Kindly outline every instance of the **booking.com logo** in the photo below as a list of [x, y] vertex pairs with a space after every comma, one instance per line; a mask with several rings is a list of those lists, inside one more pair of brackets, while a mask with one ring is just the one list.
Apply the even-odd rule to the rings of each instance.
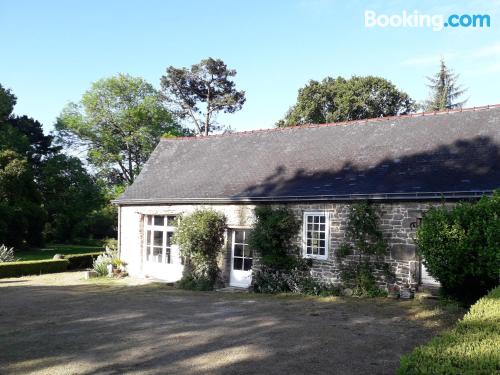
[[484, 14], [481, 15], [477, 14], [472, 15], [468, 14], [459, 15], [454, 13], [446, 18], [440, 14], [421, 14], [416, 10], [410, 13], [404, 10], [401, 14], [394, 14], [390, 15], [384, 14], [378, 14], [372, 10], [365, 10], [364, 17], [365, 27], [369, 28], [373, 27], [420, 28], [432, 28], [433, 31], [440, 31], [444, 28], [450, 27], [453, 28], [462, 27], [467, 28], [471, 27], [476, 28], [490, 27], [491, 20], [490, 15]]

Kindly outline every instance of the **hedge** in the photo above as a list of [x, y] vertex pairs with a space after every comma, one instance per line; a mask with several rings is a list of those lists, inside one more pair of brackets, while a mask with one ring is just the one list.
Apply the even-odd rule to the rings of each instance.
[[27, 275], [41, 274], [63, 272], [68, 269], [69, 261], [66, 259], [62, 259], [58, 260], [42, 260], [32, 261], [10, 262], [0, 263], [0, 278], [11, 277], [17, 277]]
[[71, 270], [77, 269], [90, 268], [93, 266], [93, 262], [98, 256], [102, 254], [102, 252], [95, 252], [93, 253], [76, 254], [64, 255], [64, 259], [67, 259], [69, 262], [68, 269]]
[[403, 375], [430, 374], [442, 375], [467, 374], [473, 375], [490, 374], [500, 374], [500, 287], [498, 287], [476, 302], [462, 320], [458, 322], [455, 328], [431, 340], [428, 344], [418, 347], [411, 353], [402, 357], [398, 374]]

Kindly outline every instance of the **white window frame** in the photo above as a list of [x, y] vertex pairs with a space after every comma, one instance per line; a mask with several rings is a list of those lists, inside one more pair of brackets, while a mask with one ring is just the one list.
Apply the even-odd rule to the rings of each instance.
[[[305, 211], [303, 215], [303, 257], [306, 258], [324, 260], [328, 259], [330, 239], [330, 231], [329, 212], [321, 211]], [[319, 216], [325, 218], [325, 255], [313, 254], [307, 254], [307, 216]]]
[[[157, 215], [153, 214], [150, 215], [144, 215], [144, 257], [145, 261], [149, 263], [164, 264], [173, 264], [172, 247], [172, 243], [169, 248], [167, 245], [167, 233], [170, 232], [175, 233], [176, 226], [168, 225], [168, 217], [176, 217], [177, 222], [179, 219], [179, 215], [173, 214], [161, 214]], [[162, 231], [162, 262], [154, 262], [147, 259], [147, 252], [149, 246], [151, 256], [153, 256], [153, 248], [159, 246], [154, 246], [154, 231]], [[155, 225], [154, 220], [155, 216], [164, 216], [164, 225]], [[148, 247], [147, 240], [147, 232], [151, 230], [151, 242]], [[169, 258], [170, 262], [167, 262], [167, 247], [170, 251]], [[148, 224], [148, 220], [149, 216], [151, 219], [151, 224]]]

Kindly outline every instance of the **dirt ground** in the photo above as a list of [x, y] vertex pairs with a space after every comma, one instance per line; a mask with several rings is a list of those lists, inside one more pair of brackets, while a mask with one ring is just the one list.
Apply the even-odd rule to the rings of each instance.
[[176, 290], [166, 285], [131, 279], [127, 281], [85, 281], [81, 272], [67, 273], [0, 280], [0, 374], [301, 374], [393, 374], [398, 366], [400, 356], [454, 323], [464, 311], [452, 306], [444, 306], [435, 301], [394, 301], [386, 299], [312, 298], [285, 296], [265, 296], [248, 293], [192, 292]]

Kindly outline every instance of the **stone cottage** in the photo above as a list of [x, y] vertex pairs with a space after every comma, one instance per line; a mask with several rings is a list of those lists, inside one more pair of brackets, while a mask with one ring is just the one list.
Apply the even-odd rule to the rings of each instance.
[[390, 248], [386, 261], [393, 265], [399, 283], [432, 282], [422, 267], [413, 239], [418, 222], [431, 206], [478, 198], [500, 187], [500, 106], [486, 107], [319, 125], [313, 125], [192, 138], [162, 139], [134, 183], [114, 203], [118, 204], [119, 224], [119, 249], [121, 258], [127, 262], [130, 274], [174, 281], [180, 279], [183, 267], [179, 249], [171, 242], [178, 216], [202, 207], [210, 207], [225, 214], [228, 221], [226, 253], [223, 269], [227, 285], [246, 287], [251, 283], [254, 255], [246, 243], [254, 220], [254, 209], [257, 204], [288, 205], [301, 219], [303, 227], [299, 236], [301, 256], [312, 259], [312, 274], [319, 279], [331, 282], [339, 280], [335, 254], [343, 238], [349, 205], [362, 199], [374, 202], [381, 215], [380, 224]]

